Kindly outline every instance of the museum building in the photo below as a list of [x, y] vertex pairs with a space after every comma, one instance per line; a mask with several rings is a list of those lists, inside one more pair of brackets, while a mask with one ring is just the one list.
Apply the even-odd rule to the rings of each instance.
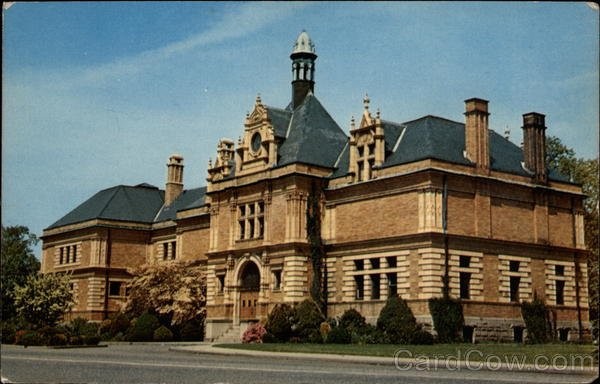
[[67, 316], [103, 320], [125, 303], [131, 267], [175, 260], [195, 262], [206, 270], [207, 281], [206, 339], [213, 340], [239, 334], [248, 322], [263, 321], [276, 303], [297, 303], [309, 297], [312, 275], [307, 229], [308, 196], [319, 196], [321, 237], [325, 246], [323, 287], [326, 297], [328, 316], [338, 316], [353, 307], [373, 323], [390, 294], [406, 299], [419, 322], [432, 329], [427, 299], [442, 296], [443, 276], [448, 275], [451, 296], [462, 300], [465, 320], [465, 337], [470, 340], [521, 340], [524, 328], [519, 303], [539, 297], [549, 306], [559, 338], [571, 340], [589, 332], [586, 251], [584, 241], [582, 188], [548, 168], [545, 159], [545, 115], [535, 112], [523, 114], [523, 143], [520, 147], [489, 128], [488, 101], [474, 97], [465, 101], [464, 123], [430, 115], [406, 122], [390, 122], [371, 110], [369, 97], [364, 97], [361, 117], [342, 130], [315, 96], [315, 46], [306, 32], [302, 32], [292, 48], [292, 101], [284, 108], [269, 107], [257, 96], [252, 112], [247, 115], [239, 141], [219, 140], [214, 161], [209, 162], [205, 187], [185, 189], [183, 179], [184, 162], [180, 154], [169, 157], [165, 190], [147, 184], [116, 186], [100, 191], [44, 230], [42, 272], [70, 272], [76, 304]]

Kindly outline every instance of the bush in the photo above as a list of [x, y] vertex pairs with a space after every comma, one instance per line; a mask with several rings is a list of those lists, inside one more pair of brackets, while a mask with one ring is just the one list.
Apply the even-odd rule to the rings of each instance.
[[398, 344], [407, 344], [411, 342], [412, 334], [418, 329], [416, 320], [411, 310], [407, 305], [406, 301], [397, 296], [390, 296], [381, 311], [377, 323], [377, 328], [381, 330], [385, 335], [389, 343]]
[[163, 325], [156, 329], [153, 334], [153, 340], [156, 341], [163, 342], [168, 341], [172, 341], [174, 336], [172, 331], [168, 328]]
[[434, 344], [434, 338], [432, 334], [422, 329], [417, 329], [412, 335], [410, 342], [411, 344], [424, 345], [430, 345]]
[[0, 340], [2, 344], [12, 344], [15, 342], [16, 328], [15, 324], [11, 322], [7, 321], [2, 321], [0, 325]]
[[75, 318], [66, 326], [67, 330], [71, 336], [85, 337], [96, 336], [98, 335], [99, 327], [100, 326], [98, 323], [90, 322], [86, 319], [80, 318]]
[[328, 336], [332, 328], [331, 324], [329, 322], [325, 321], [326, 322], [321, 323], [319, 329], [320, 334], [323, 341], [326, 341]]
[[242, 336], [242, 343], [263, 343], [263, 338], [267, 332], [263, 325], [259, 323], [253, 323], [248, 325], [247, 329], [244, 332]]
[[69, 340], [68, 344], [73, 345], [82, 345], [84, 344], [84, 340], [82, 336], [71, 336], [69, 339]]
[[535, 297], [531, 303], [527, 302], [523, 302], [521, 305], [521, 312], [528, 334], [527, 341], [531, 343], [545, 343], [550, 339], [551, 327], [549, 323], [549, 313], [543, 301]]
[[272, 310], [268, 317], [265, 328], [269, 334], [268, 340], [273, 340], [273, 342], [284, 342], [289, 341], [292, 335], [292, 322], [294, 318], [294, 310], [287, 304], [277, 304]]
[[294, 319], [292, 328], [295, 332], [301, 341], [306, 342], [317, 343], [322, 342], [322, 340], [319, 329], [320, 325], [325, 319], [318, 305], [312, 299], [306, 299], [294, 307]]
[[101, 340], [101, 338], [100, 337], [96, 335], [91, 335], [93, 336], [84, 336], [82, 337], [84, 345], [98, 345]]
[[155, 315], [149, 313], [145, 313], [140, 316], [130, 328], [128, 332], [128, 341], [152, 341], [153, 339], [154, 331], [161, 326], [158, 319]]
[[203, 318], [195, 318], [197, 319], [190, 320], [186, 322], [181, 326], [180, 331], [180, 339], [183, 341], [202, 341], [204, 338], [204, 322]]
[[49, 337], [47, 344], [51, 346], [63, 346], [68, 344], [68, 337], [63, 333], [58, 333]]
[[[40, 346], [46, 344], [43, 338], [38, 332], [34, 331], [18, 331], [16, 335], [18, 335], [17, 337], [16, 344], [26, 346]], [[20, 335], [19, 332], [23, 332]]]
[[340, 318], [339, 322], [339, 326], [344, 327], [350, 334], [355, 333], [360, 334], [364, 333], [366, 325], [366, 319], [355, 309], [352, 308], [345, 311]]
[[345, 328], [341, 326], [333, 327], [327, 336], [326, 342], [334, 344], [350, 344], [352, 340], [351, 339], [351, 335], [349, 331]]
[[450, 343], [462, 341], [461, 332], [463, 328], [464, 322], [462, 307], [460, 301], [449, 298], [431, 298], [429, 301], [429, 308], [433, 321], [435, 330], [437, 333], [437, 340], [441, 343]]

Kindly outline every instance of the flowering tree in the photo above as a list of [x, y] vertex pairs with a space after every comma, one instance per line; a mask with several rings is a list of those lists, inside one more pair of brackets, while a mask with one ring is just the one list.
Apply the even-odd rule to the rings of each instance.
[[70, 280], [68, 275], [50, 274], [43, 274], [45, 275], [31, 276], [28, 278], [23, 286], [16, 286], [13, 293], [14, 297], [15, 307], [18, 315], [28, 322], [35, 326], [55, 326], [65, 312], [69, 311], [73, 304], [73, 297], [70, 287]]
[[205, 316], [206, 308], [206, 298], [205, 294], [206, 288], [206, 276], [199, 266], [189, 263], [177, 261], [170, 261], [157, 264], [147, 264], [131, 271], [133, 278], [129, 284], [130, 292], [127, 303], [125, 305], [125, 311], [138, 315], [147, 311], [156, 313], [169, 319], [172, 325], [180, 325], [188, 321]]

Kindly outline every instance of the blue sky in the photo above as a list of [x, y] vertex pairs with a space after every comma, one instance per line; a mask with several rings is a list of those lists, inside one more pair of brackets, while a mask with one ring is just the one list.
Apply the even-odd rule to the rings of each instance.
[[598, 155], [599, 93], [599, 41], [598, 10], [585, 3], [510, 2], [506, 3], [363, 2], [285, 3], [86, 2], [52, 3], [17, 3], [3, 11], [2, 225], [26, 225], [37, 234], [99, 190], [121, 184], [133, 185], [145, 182], [164, 187], [168, 155], [178, 152], [185, 157], [185, 187], [204, 186], [209, 156], [213, 158], [220, 137], [236, 138], [242, 133], [245, 113], [252, 109], [257, 92], [266, 104], [285, 108], [291, 96], [291, 69], [289, 55], [297, 35], [304, 29], [311, 35], [318, 53], [315, 94], [342, 128], [348, 130], [351, 115], [360, 116], [364, 94], [369, 93], [372, 109], [380, 108], [383, 119], [401, 122], [432, 114], [463, 122], [464, 100], [473, 96], [490, 100], [490, 128], [502, 133], [508, 126], [513, 142], [520, 144], [522, 113], [534, 111], [546, 114], [547, 134], [558, 136], [581, 157], [592, 158]]

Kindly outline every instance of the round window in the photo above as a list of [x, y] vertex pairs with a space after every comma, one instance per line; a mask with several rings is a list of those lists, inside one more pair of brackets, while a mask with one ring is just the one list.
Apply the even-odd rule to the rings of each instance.
[[256, 132], [252, 137], [251, 142], [251, 147], [252, 151], [256, 153], [257, 152], [260, 150], [261, 142], [261, 137], [260, 133]]

